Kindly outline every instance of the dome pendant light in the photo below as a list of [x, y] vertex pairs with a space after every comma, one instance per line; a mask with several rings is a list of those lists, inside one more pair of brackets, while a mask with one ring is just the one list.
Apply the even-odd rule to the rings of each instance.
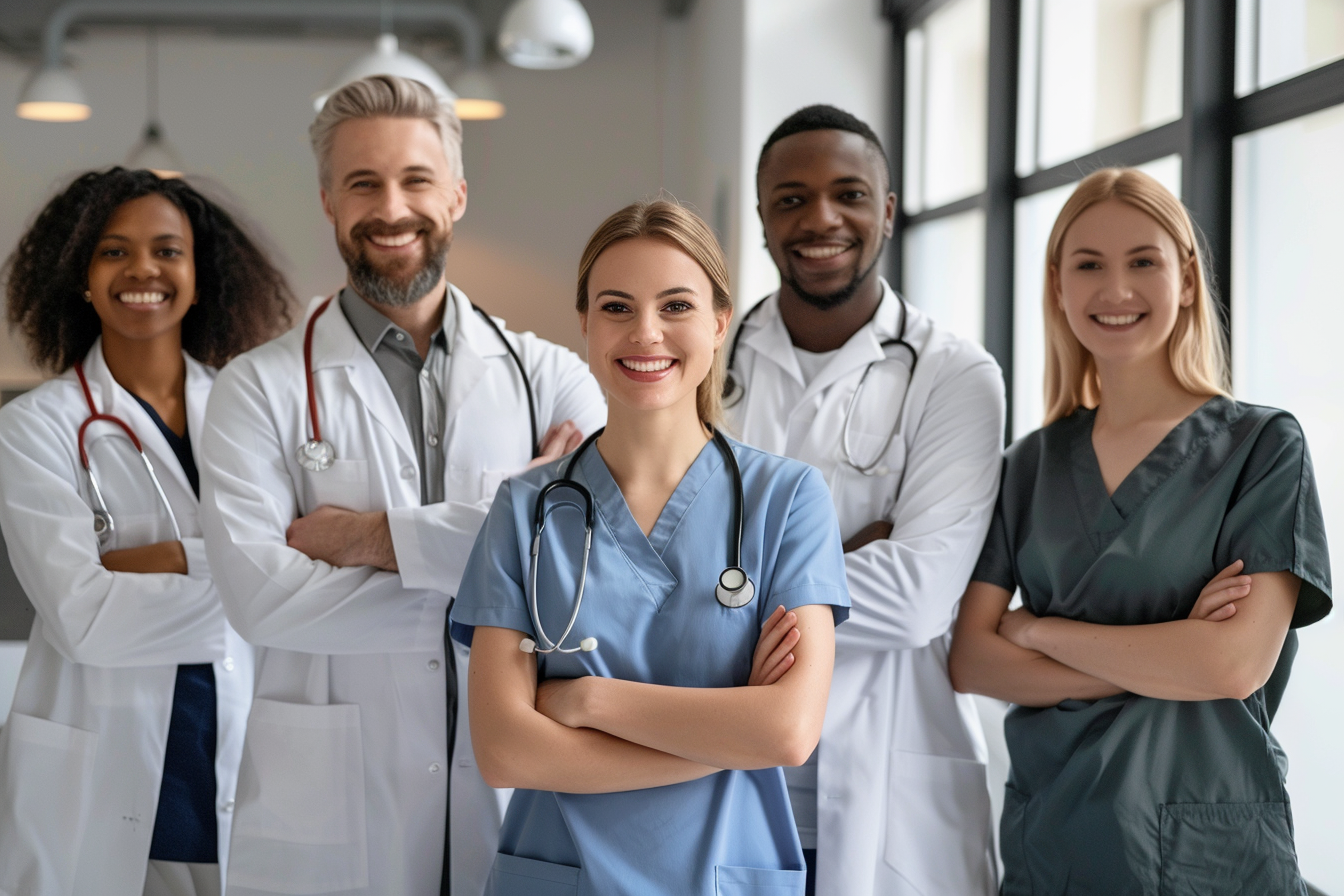
[[45, 65], [26, 83], [15, 113], [21, 118], [38, 121], [59, 122], [83, 121], [90, 117], [91, 109], [81, 88], [71, 72], [64, 67]]
[[163, 179], [181, 178], [185, 167], [180, 157], [164, 136], [158, 113], [157, 47], [155, 30], [151, 28], [147, 33], [147, 122], [141, 139], [127, 156], [125, 167], [134, 170], [148, 170]]
[[364, 77], [380, 74], [393, 75], [415, 80], [424, 84], [440, 97], [450, 103], [455, 103], [457, 97], [435, 70], [419, 58], [400, 51], [397, 37], [391, 33], [383, 33], [378, 37], [375, 50], [351, 63], [340, 73], [327, 90], [314, 98], [315, 111], [320, 111], [325, 104], [327, 97], [345, 85]]
[[561, 69], [579, 64], [589, 56], [593, 48], [594, 38], [591, 21], [579, 0], [516, 0], [502, 19], [498, 40], [498, 48], [504, 59], [514, 66], [531, 69]]

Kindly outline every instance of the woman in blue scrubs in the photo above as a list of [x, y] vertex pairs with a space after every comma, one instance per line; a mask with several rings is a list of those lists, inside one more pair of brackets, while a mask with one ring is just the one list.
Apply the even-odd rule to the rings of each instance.
[[[1289, 629], [1318, 621], [1331, 609], [1329, 567], [1322, 516], [1303, 433], [1290, 413], [1232, 400], [1214, 303], [1206, 287], [1193, 226], [1181, 203], [1153, 179], [1133, 169], [1107, 169], [1085, 178], [1061, 212], [1048, 243], [1045, 301], [1047, 425], [1009, 448], [989, 536], [961, 605], [948, 665], [956, 688], [1015, 702], [1004, 724], [1011, 762], [1001, 827], [1004, 895], [1102, 893], [1124, 896], [1176, 893], [1306, 894], [1295, 856], [1283, 750], [1269, 730], [1268, 683]], [[1015, 589], [1025, 606], [1007, 611]]]
[[[848, 602], [838, 527], [826, 485], [815, 469], [723, 438], [719, 432], [723, 342], [732, 313], [726, 267], [714, 236], [700, 219], [673, 202], [635, 203], [610, 217], [591, 238], [581, 260], [577, 306], [592, 371], [609, 398], [609, 425], [570, 457], [513, 478], [501, 487], [468, 564], [452, 613], [453, 636], [472, 647], [469, 695], [474, 751], [487, 783], [514, 789], [488, 891], [493, 894], [802, 894], [806, 874], [780, 765], [801, 765], [819, 740], [832, 667], [834, 626], [846, 617]], [[549, 515], [534, 547], [534, 517], [543, 487], [565, 476], [592, 495], [592, 537], [584, 579], [585, 501], [574, 485], [556, 486], [544, 497]], [[738, 564], [751, 580], [755, 598], [741, 607], [717, 600], [720, 572]], [[596, 641], [596, 649], [532, 654], [527, 642], [569, 650]], [[729, 454], [740, 470], [742, 505]], [[540, 628], [528, 602], [534, 595]]]

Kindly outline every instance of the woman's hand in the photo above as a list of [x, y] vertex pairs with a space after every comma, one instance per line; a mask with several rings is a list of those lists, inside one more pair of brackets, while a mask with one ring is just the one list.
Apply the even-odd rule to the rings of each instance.
[[101, 556], [101, 563], [107, 570], [117, 572], [150, 573], [174, 573], [184, 575], [188, 574], [188, 565], [186, 555], [181, 542], [174, 540], [131, 548], [109, 551]]
[[580, 728], [589, 727], [584, 723], [586, 702], [591, 683], [596, 680], [591, 677], [573, 679], [552, 679], [540, 683], [537, 688], [535, 707], [537, 711], [558, 723], [570, 728]]
[[1021, 648], [1031, 650], [1035, 649], [1028, 642], [1030, 627], [1039, 619], [1024, 606], [1004, 613], [999, 622], [997, 631], [999, 635], [1013, 644]]
[[1220, 621], [1228, 619], [1237, 612], [1237, 601], [1250, 595], [1252, 579], [1249, 575], [1238, 575], [1245, 564], [1239, 558], [1216, 575], [1202, 590], [1188, 617], [1193, 620]]
[[775, 683], [794, 665], [795, 658], [792, 652], [801, 636], [797, 628], [797, 616], [779, 605], [764, 624], [754, 652], [749, 686], [768, 685]]

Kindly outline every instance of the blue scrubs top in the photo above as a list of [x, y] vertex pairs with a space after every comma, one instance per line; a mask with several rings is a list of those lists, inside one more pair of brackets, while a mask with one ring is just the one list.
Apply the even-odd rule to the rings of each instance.
[[[540, 679], [599, 676], [682, 687], [746, 686], [761, 626], [775, 606], [832, 605], [837, 624], [846, 618], [849, 604], [841, 542], [831, 497], [818, 470], [732, 441], [742, 476], [745, 499], [742, 565], [756, 585], [756, 600], [742, 608], [724, 608], [713, 595], [718, 575], [728, 563], [735, 489], [722, 455], [712, 442], [707, 444], [673, 493], [648, 537], [640, 529], [596, 448], [584, 452], [572, 476], [593, 494], [595, 519], [586, 590], [567, 648], [593, 636], [600, 644], [592, 653], [537, 654]], [[726, 770], [698, 780], [651, 789], [603, 794], [577, 794], [516, 790], [506, 815], [488, 892], [500, 896], [516, 894], [744, 894], [786, 896], [804, 893], [804, 864], [782, 772], [774, 769]], [[567, 458], [503, 483], [468, 562], [451, 616], [452, 636], [468, 646], [477, 625], [511, 628], [537, 640], [525, 595], [535, 502], [541, 487], [562, 475]], [[538, 609], [547, 634], [558, 639], [571, 614], [581, 565], [584, 533], [582, 503], [571, 489], [555, 489], [546, 500], [553, 509], [543, 534], [538, 567]]]

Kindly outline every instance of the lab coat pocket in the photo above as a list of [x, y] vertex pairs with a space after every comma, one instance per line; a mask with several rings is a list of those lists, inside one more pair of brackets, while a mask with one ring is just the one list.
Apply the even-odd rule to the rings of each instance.
[[94, 791], [93, 776], [98, 738], [96, 734], [12, 711], [0, 737], [0, 892], [23, 893], [68, 893], [72, 890]]
[[493, 499], [502, 483], [513, 475], [516, 471], [487, 469], [482, 471], [481, 478], [481, 498]]
[[486, 892], [488, 896], [573, 896], [577, 894], [581, 872], [579, 868], [500, 853], [496, 853]]
[[1304, 892], [1294, 849], [1289, 804], [1285, 802], [1252, 803], [1167, 804], [1160, 807], [1160, 896], [1196, 896], [1207, 893], [1299, 894]]
[[305, 513], [310, 513], [318, 507], [328, 505], [358, 512], [367, 512], [371, 510], [368, 460], [354, 459], [350, 460], [335, 460], [329, 469], [316, 472], [303, 470], [303, 481]]
[[895, 752], [889, 766], [888, 805], [897, 811], [889, 811], [884, 858], [888, 865], [921, 893], [985, 894], [993, 891], [991, 810], [985, 764], [974, 760], [907, 752]]
[[239, 773], [229, 870], [230, 883], [242, 887], [295, 894], [325, 893], [368, 886], [363, 753], [359, 706], [351, 704], [321, 705], [296, 704], [257, 698], [251, 710]]
[[764, 869], [738, 866], [717, 865], [715, 869], [715, 896], [801, 896], [805, 892], [806, 872], [799, 870]]

